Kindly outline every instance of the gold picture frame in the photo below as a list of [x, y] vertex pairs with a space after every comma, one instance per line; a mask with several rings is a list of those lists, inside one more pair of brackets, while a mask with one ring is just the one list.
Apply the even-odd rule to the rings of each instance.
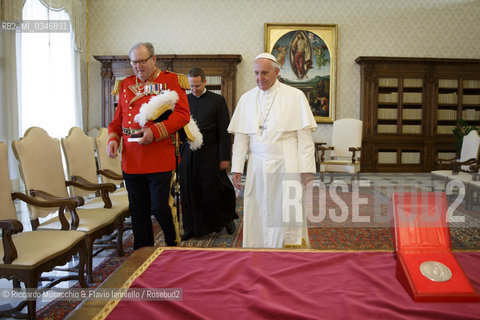
[[335, 119], [336, 77], [337, 43], [337, 25], [301, 24], [281, 24], [265, 23], [265, 51], [274, 55], [279, 63], [280, 67], [279, 81], [297, 88], [304, 92], [317, 122], [332, 123]]

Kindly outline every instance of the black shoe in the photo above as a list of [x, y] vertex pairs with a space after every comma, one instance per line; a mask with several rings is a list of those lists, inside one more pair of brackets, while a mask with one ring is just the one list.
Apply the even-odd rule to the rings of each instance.
[[194, 236], [193, 232], [189, 232], [187, 233], [183, 233], [181, 236], [181, 241], [185, 241], [190, 239], [194, 237]]
[[229, 234], [233, 234], [235, 232], [236, 228], [236, 226], [233, 220], [231, 221], [225, 226], [228, 233]]

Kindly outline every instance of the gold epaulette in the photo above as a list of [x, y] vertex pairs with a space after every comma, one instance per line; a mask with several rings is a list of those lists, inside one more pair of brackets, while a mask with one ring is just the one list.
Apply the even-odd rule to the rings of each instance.
[[115, 83], [114, 87], [111, 93], [113, 95], [118, 95], [119, 93], [120, 87], [120, 83], [121, 85], [122, 80], [116, 80]]
[[177, 73], [178, 81], [180, 87], [186, 90], [190, 89], [190, 84], [189, 86], [188, 78], [185, 74]]

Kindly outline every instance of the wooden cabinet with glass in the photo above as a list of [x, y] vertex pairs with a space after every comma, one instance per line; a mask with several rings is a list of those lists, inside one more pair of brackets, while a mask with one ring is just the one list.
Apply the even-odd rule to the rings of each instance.
[[410, 58], [380, 57], [358, 57], [355, 61], [360, 64], [361, 82], [361, 117], [363, 121], [362, 172], [428, 172], [435, 169], [435, 158], [454, 157], [456, 153], [452, 129], [457, 126], [457, 119], [462, 119], [471, 125], [480, 125], [480, 60], [474, 59]]
[[[166, 70], [179, 73], [187, 74], [190, 69], [194, 67], [198, 67], [203, 69], [207, 77], [207, 89], [217, 93], [223, 95], [226, 101], [231, 116], [233, 112], [235, 101], [235, 89], [236, 67], [242, 60], [241, 55], [173, 55], [156, 55], [157, 59], [157, 67], [162, 70]], [[101, 71], [102, 87], [101, 85], [102, 126], [107, 126], [112, 120], [117, 103], [118, 97], [111, 94], [116, 80], [120, 80], [133, 74], [128, 56], [124, 55], [122, 56], [94, 56], [95, 59], [101, 63]]]

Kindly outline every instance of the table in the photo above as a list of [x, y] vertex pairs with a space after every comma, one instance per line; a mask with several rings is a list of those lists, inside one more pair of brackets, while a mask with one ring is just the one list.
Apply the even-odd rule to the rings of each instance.
[[[108, 315], [107, 319], [143, 319], [154, 316], [160, 319], [254, 319], [263, 318], [286, 319], [350, 319], [395, 318], [422, 319], [430, 318], [449, 319], [477, 319], [480, 312], [480, 303], [415, 303], [395, 277], [396, 258], [394, 252], [327, 252], [315, 250], [259, 250], [237, 249], [160, 248], [151, 247], [138, 250], [113, 274], [102, 284], [101, 288], [121, 287], [125, 280], [143, 264], [145, 260], [157, 256], [141, 275], [133, 281], [131, 288], [183, 288], [183, 301], [120, 301]], [[480, 292], [480, 275], [478, 267], [480, 263], [480, 253], [453, 253], [476, 289]], [[93, 318], [109, 302], [86, 300], [70, 315], [69, 319], [80, 319]]]

